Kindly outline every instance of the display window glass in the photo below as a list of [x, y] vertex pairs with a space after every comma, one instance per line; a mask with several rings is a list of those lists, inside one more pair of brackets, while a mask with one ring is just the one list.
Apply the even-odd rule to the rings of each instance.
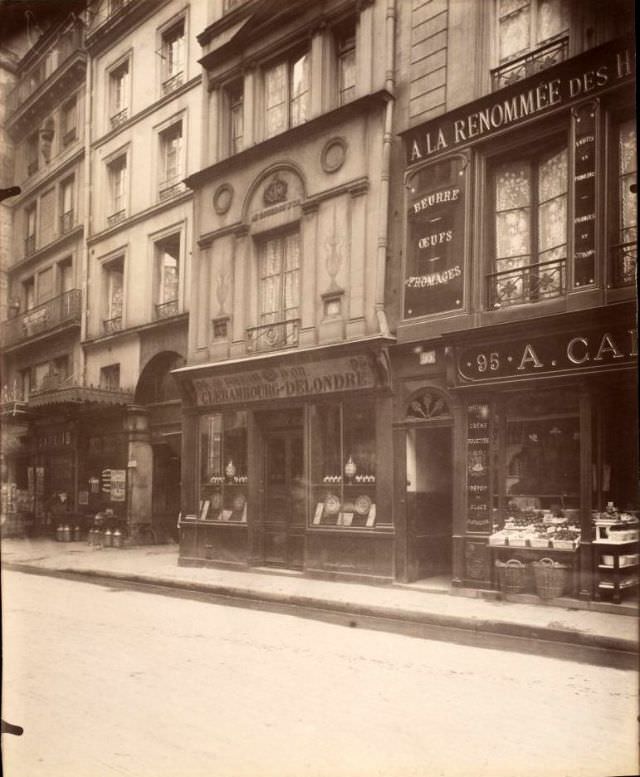
[[373, 528], [376, 523], [376, 461], [375, 410], [373, 401], [364, 400], [358, 403], [339, 403], [311, 406], [310, 411], [311, 478], [313, 495], [311, 515], [311, 524], [316, 527]]
[[200, 420], [200, 491], [199, 516], [200, 520], [247, 522], [247, 500], [248, 486], [247, 463], [247, 413], [243, 411], [204, 415]]

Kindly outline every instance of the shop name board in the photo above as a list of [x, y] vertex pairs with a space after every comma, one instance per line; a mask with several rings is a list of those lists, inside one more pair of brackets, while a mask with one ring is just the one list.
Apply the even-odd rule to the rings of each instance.
[[350, 357], [337, 358], [304, 365], [271, 367], [258, 370], [213, 377], [193, 378], [197, 406], [204, 406], [300, 397], [373, 388], [377, 385], [376, 376], [369, 359], [364, 354]]
[[406, 135], [406, 158], [409, 165], [444, 151], [466, 144], [524, 121], [547, 111], [593, 95], [619, 82], [633, 78], [635, 71], [635, 51], [630, 41], [617, 41], [586, 52], [582, 55], [548, 69], [542, 79], [539, 73], [515, 85], [504, 88], [500, 92], [477, 101], [474, 110], [465, 109], [453, 111], [440, 119], [423, 124]]
[[457, 360], [458, 374], [463, 382], [485, 382], [500, 379], [528, 378], [551, 373], [565, 373], [587, 369], [609, 369], [615, 366], [624, 366], [636, 363], [638, 350], [638, 334], [636, 329], [628, 328], [567, 336], [549, 335], [501, 344], [470, 347], [460, 350]]

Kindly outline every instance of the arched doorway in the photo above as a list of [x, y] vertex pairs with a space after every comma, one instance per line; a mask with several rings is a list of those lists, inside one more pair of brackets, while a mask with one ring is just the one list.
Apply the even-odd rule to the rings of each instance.
[[441, 578], [448, 584], [452, 571], [453, 497], [453, 420], [447, 399], [432, 388], [423, 388], [411, 396], [407, 402], [405, 415], [406, 463], [407, 548], [407, 575], [409, 580]]
[[181, 502], [181, 402], [178, 386], [170, 370], [184, 365], [184, 359], [178, 352], [164, 351], [151, 358], [141, 373], [135, 393], [135, 403], [145, 406], [149, 413], [149, 425], [152, 450], [151, 519], [152, 525], [158, 537], [178, 539], [177, 520]]

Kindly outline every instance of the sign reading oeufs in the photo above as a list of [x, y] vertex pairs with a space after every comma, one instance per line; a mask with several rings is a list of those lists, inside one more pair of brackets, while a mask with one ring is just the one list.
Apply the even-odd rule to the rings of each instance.
[[617, 369], [636, 366], [637, 362], [638, 346], [637, 329], [620, 327], [567, 335], [553, 334], [505, 342], [461, 348], [457, 355], [457, 369], [461, 383], [484, 383], [507, 379], [525, 379], [552, 374], [565, 374], [584, 371]]
[[422, 168], [409, 179], [410, 194], [407, 216], [407, 258], [405, 279], [404, 308], [404, 318], [428, 315], [460, 308], [463, 304], [464, 256], [464, 180], [461, 157], [454, 158]]
[[193, 383], [198, 407], [252, 401], [260, 401], [368, 389], [379, 385], [371, 360], [364, 355], [356, 355], [349, 357], [336, 358], [302, 365], [288, 366], [277, 366], [212, 377], [194, 378]]

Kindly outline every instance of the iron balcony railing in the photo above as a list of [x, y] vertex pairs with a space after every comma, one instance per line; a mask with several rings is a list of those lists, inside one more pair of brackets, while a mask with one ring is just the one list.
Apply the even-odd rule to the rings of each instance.
[[611, 287], [617, 287], [635, 285], [636, 281], [637, 267], [637, 244], [634, 242], [629, 242], [612, 247], [610, 255], [611, 267]]
[[182, 71], [177, 73], [171, 77], [162, 82], [162, 86], [163, 94], [167, 94], [171, 92], [180, 87], [183, 83], [184, 79], [184, 75]]
[[124, 209], [123, 209], [114, 213], [107, 217], [107, 222], [109, 227], [113, 226], [119, 223], [125, 219], [126, 213]]
[[129, 108], [125, 107], [110, 117], [111, 128], [116, 128], [126, 121], [128, 117], [128, 109]]
[[564, 36], [563, 38], [547, 43], [540, 47], [517, 58], [503, 64], [491, 70], [492, 88], [495, 91], [516, 82], [567, 59], [569, 38]]
[[186, 190], [185, 184], [184, 184], [180, 175], [161, 181], [159, 185], [159, 196], [160, 200], [166, 200]]
[[161, 303], [155, 305], [155, 318], [158, 320], [169, 318], [178, 315], [179, 312], [178, 299], [171, 300]]
[[106, 334], [110, 334], [121, 331], [123, 328], [123, 320], [122, 315], [118, 315], [108, 319], [103, 319], [103, 332]]
[[250, 352], [274, 350], [284, 348], [296, 347], [299, 341], [300, 319], [296, 318], [277, 322], [270, 323], [255, 327], [247, 328], [247, 351]]
[[3, 343], [5, 347], [14, 345], [55, 329], [64, 324], [70, 324], [79, 325], [81, 320], [81, 290], [73, 289], [51, 299], [46, 302], [3, 322], [1, 331]]
[[497, 309], [515, 305], [537, 302], [563, 296], [566, 292], [566, 257], [545, 262], [537, 263], [487, 275], [488, 309]]

